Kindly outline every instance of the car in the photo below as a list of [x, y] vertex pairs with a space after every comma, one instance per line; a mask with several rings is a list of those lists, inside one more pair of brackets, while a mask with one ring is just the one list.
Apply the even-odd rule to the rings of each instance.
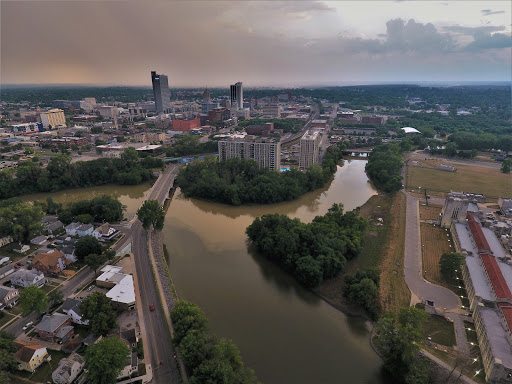
[[150, 311], [154, 311], [155, 309], [155, 305], [154, 304], [150, 304], [149, 307]]
[[21, 267], [17, 264], [15, 264], [14, 267], [15, 269], [19, 269]]
[[29, 322], [22, 328], [24, 332], [25, 331], [33, 324], [33, 323], [34, 322]]
[[18, 262], [17, 264], [20, 266], [24, 266], [24, 262]]
[[92, 285], [86, 290], [88, 291], [90, 291], [96, 286]]

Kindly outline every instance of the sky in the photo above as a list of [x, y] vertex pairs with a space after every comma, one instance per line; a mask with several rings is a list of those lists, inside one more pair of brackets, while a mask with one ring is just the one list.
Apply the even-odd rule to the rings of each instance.
[[0, 4], [0, 84], [40, 84], [151, 85], [150, 71], [168, 75], [170, 87], [225, 87], [241, 80], [245, 86], [290, 86], [364, 84], [384, 82], [431, 82], [512, 81], [512, 1], [271, 1], [231, 1], [77, 0], [46, 1], [2, 0]]

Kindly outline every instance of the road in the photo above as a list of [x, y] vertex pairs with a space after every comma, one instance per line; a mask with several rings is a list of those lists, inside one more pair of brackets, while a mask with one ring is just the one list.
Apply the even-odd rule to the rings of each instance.
[[[141, 223], [137, 220], [129, 229], [124, 230], [128, 237], [132, 237], [132, 250], [134, 254], [136, 273], [140, 295], [139, 301], [143, 307], [143, 314], [147, 337], [144, 341], [149, 346], [150, 356], [150, 362], [154, 368], [153, 373], [153, 383], [178, 383], [180, 378], [179, 372], [176, 364], [164, 313], [159, 303], [160, 302], [147, 249], [147, 232], [142, 227]], [[177, 165], [171, 164], [154, 185], [148, 199], [152, 200], [157, 199], [161, 205], [165, 201], [171, 184], [173, 183]], [[149, 311], [149, 304], [155, 304], [155, 311]], [[162, 367], [159, 366], [162, 361]]]
[[303, 127], [302, 130], [290, 136], [286, 139], [281, 140], [281, 147], [287, 146], [290, 143], [294, 141], [303, 135], [309, 127], [312, 121], [318, 118], [319, 114], [319, 110], [318, 106], [315, 105], [313, 114], [306, 123]]
[[475, 166], [493, 169], [500, 169], [503, 164], [496, 162], [495, 163], [475, 160], [464, 160], [458, 159], [448, 158], [438, 155], [434, 155], [421, 152], [413, 152], [409, 154], [413, 157], [428, 158], [434, 158], [445, 161], [444, 162], [458, 165], [471, 166]]

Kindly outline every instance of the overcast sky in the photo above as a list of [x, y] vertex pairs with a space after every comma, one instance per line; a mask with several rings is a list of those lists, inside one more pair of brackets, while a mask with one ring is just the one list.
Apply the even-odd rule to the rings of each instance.
[[420, 81], [510, 81], [512, 64], [511, 1], [285, 1], [174, 1], [84, 1], [16, 1], [2, 0], [0, 4], [1, 18], [1, 83], [85, 83], [107, 85], [150, 85], [150, 70], [169, 75], [169, 86], [224, 86], [239, 81], [249, 86], [297, 86], [301, 85]]

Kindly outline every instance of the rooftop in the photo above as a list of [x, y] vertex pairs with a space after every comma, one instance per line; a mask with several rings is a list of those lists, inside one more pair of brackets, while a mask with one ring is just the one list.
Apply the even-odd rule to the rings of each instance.
[[411, 127], [404, 127], [400, 129], [403, 130], [406, 134], [413, 133], [420, 133], [421, 135], [421, 132], [415, 128]]
[[477, 256], [467, 256], [465, 259], [466, 266], [468, 271], [474, 288], [475, 294], [485, 300], [494, 302], [496, 299], [488, 279], [485, 274], [480, 258]]
[[113, 301], [121, 303], [130, 304], [135, 303], [135, 294], [133, 281], [133, 277], [130, 275], [126, 275], [105, 295], [113, 300]]
[[493, 356], [501, 360], [502, 364], [512, 370], [512, 351], [507, 333], [503, 326], [499, 315], [495, 310], [484, 307], [479, 307], [479, 310], [486, 329], [490, 347], [493, 353]]

